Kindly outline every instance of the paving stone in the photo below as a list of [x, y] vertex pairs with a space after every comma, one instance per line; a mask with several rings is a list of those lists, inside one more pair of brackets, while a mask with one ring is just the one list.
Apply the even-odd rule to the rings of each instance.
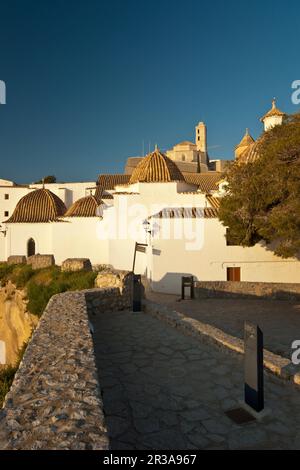
[[108, 434], [111, 438], [115, 438], [123, 434], [126, 429], [128, 429], [129, 425], [129, 421], [125, 419], [117, 416], [107, 416], [106, 418], [106, 422], [108, 433]]
[[210, 415], [206, 410], [202, 409], [191, 409], [193, 410], [189, 410], [181, 412], [180, 413], [180, 414], [185, 420], [190, 421], [200, 421], [208, 419]]
[[[103, 404], [105, 413], [108, 402], [110, 411], [115, 418], [125, 418], [119, 414], [120, 401], [127, 407], [126, 418], [128, 426], [124, 431], [125, 423], [120, 421], [122, 428], [119, 435], [113, 438], [111, 446], [135, 449], [190, 449], [205, 448], [209, 449], [246, 448], [300, 448], [300, 396], [294, 388], [288, 386], [275, 377], [266, 375], [266, 406], [276, 410], [276, 414], [263, 421], [242, 427], [235, 424], [223, 412], [235, 406], [243, 394], [243, 360], [239, 355], [225, 354], [223, 350], [184, 335], [176, 329], [149, 315], [142, 313], [135, 317], [123, 312], [98, 317], [95, 323], [95, 337], [98, 342], [109, 343], [111, 348], [97, 351], [96, 358], [100, 374], [100, 384], [104, 363], [123, 386], [117, 389], [113, 397], [119, 400], [115, 408], [108, 395], [114, 388], [104, 387]], [[112, 365], [110, 359], [120, 347], [120, 341], [131, 359], [129, 365], [134, 364], [134, 356], [145, 362], [145, 366], [141, 365], [135, 374], [131, 374], [120, 356], [121, 364], [116, 360]], [[131, 333], [137, 326], [137, 334], [133, 337]], [[164, 356], [160, 348], [169, 354]], [[108, 386], [114, 382], [108, 380]], [[290, 434], [286, 434], [289, 428]]]
[[201, 434], [197, 433], [193, 433], [187, 435], [188, 440], [198, 449], [200, 450], [206, 448], [209, 444], [210, 443], [208, 439]]
[[266, 448], [267, 444], [267, 433], [260, 428], [249, 426], [245, 427], [242, 429], [238, 429], [229, 434], [228, 439], [229, 449], [241, 449]]
[[158, 432], [147, 435], [144, 440], [145, 444], [149, 446], [151, 449], [160, 450], [186, 449], [187, 445], [187, 439], [182, 435], [177, 432], [176, 430], [165, 429]]
[[159, 420], [156, 418], [149, 417], [151, 418], [145, 419], [147, 418], [134, 418], [134, 419], [133, 423], [135, 428], [139, 433], [144, 434], [152, 433], [159, 430], [160, 429]]

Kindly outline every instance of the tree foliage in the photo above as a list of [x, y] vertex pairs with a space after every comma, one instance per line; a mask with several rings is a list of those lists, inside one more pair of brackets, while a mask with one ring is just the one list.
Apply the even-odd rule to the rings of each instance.
[[300, 113], [285, 117], [283, 124], [270, 129], [260, 137], [258, 147], [259, 158], [252, 163], [240, 163], [236, 161], [227, 171], [225, 177], [228, 182], [228, 191], [226, 196], [222, 199], [219, 216], [224, 225], [228, 227], [228, 231], [231, 243], [239, 244], [243, 246], [252, 246], [263, 239], [275, 253], [283, 258], [300, 256]]
[[41, 183], [49, 184], [56, 183], [57, 180], [55, 176], [53, 175], [49, 175], [47, 176], [46, 176], [42, 179], [38, 181], [37, 181], [33, 184], [43, 184]]

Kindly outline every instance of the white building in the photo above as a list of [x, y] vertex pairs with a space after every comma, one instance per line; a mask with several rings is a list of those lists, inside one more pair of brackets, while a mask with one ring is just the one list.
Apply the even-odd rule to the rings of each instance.
[[[179, 293], [182, 275], [193, 275], [196, 279], [213, 281], [236, 280], [256, 282], [300, 282], [300, 262], [295, 259], [283, 259], [276, 256], [262, 243], [250, 248], [228, 245], [226, 238], [226, 229], [218, 219], [218, 207], [226, 189], [226, 181], [222, 180], [220, 172], [182, 173], [174, 160], [163, 154], [157, 149], [141, 160], [130, 175], [100, 175], [96, 186], [92, 183], [76, 183], [39, 186], [18, 187], [10, 184], [0, 186], [10, 195], [17, 194], [18, 202], [13, 212], [2, 225], [0, 259], [7, 259], [10, 255], [53, 254], [58, 265], [65, 259], [75, 257], [89, 257], [93, 265], [110, 264], [119, 269], [131, 270], [135, 259], [135, 272], [146, 275], [154, 290], [172, 293]], [[255, 140], [247, 132], [236, 150], [236, 158], [246, 160], [255, 154]], [[148, 245], [136, 253], [136, 244]]]

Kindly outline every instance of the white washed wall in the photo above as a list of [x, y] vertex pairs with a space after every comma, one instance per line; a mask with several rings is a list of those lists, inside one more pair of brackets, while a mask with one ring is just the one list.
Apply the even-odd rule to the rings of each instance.
[[245, 248], [238, 246], [226, 246], [225, 235], [225, 229], [217, 219], [205, 219], [204, 230], [204, 243], [201, 249], [194, 251], [187, 251], [185, 246], [186, 240], [153, 240], [151, 276], [153, 289], [157, 291], [180, 294], [181, 276], [186, 275], [193, 275], [197, 280], [210, 281], [217, 281], [226, 280], [227, 274], [226, 267], [241, 267], [241, 281], [262, 282], [300, 282], [300, 262], [293, 259], [285, 260], [276, 256], [259, 243], [254, 247]]

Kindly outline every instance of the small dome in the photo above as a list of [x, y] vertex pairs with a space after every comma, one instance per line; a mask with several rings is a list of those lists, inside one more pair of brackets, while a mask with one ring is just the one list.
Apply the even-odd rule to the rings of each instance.
[[63, 216], [66, 211], [66, 207], [62, 200], [48, 189], [42, 188], [33, 191], [21, 198], [16, 207], [11, 217], [5, 223], [37, 223], [54, 221]]
[[184, 177], [181, 172], [173, 161], [164, 154], [162, 153], [156, 148], [154, 152], [151, 153], [144, 157], [134, 170], [130, 178], [129, 183], [132, 184], [138, 182], [163, 182], [180, 181], [184, 181]]
[[267, 118], [275, 116], [285, 116], [285, 114], [276, 107], [276, 102], [275, 97], [272, 101], [272, 107], [260, 120], [262, 123]]
[[96, 217], [96, 212], [98, 207], [101, 202], [99, 204], [95, 197], [91, 195], [91, 196], [84, 197], [78, 200], [69, 208], [65, 214], [65, 217]]
[[236, 148], [249, 146], [250, 145], [255, 142], [251, 135], [250, 136], [249, 131], [247, 127], [245, 134], [240, 142], [236, 147]]

